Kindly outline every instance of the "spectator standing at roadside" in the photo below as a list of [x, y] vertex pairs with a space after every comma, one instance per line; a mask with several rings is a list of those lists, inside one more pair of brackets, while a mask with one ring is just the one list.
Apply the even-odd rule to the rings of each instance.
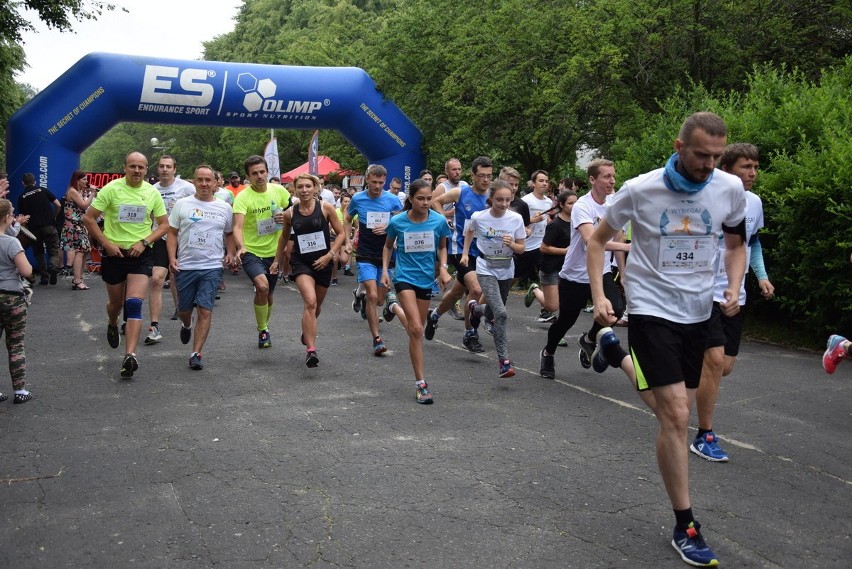
[[[60, 246], [59, 235], [55, 224], [57, 216], [61, 210], [61, 205], [57, 198], [46, 189], [36, 186], [36, 177], [31, 173], [25, 173], [21, 179], [25, 189], [18, 201], [18, 208], [21, 214], [30, 216], [26, 227], [36, 238], [33, 248], [33, 252], [36, 262], [36, 269], [40, 276], [40, 285], [56, 285], [60, 264]], [[45, 265], [45, 251], [49, 259], [49, 263]]]
[[[0, 329], [5, 335], [5, 341], [8, 353], [8, 363], [14, 392], [13, 403], [20, 404], [31, 400], [32, 394], [25, 388], [26, 362], [24, 345], [28, 303], [24, 293], [24, 287], [21, 278], [29, 279], [33, 278], [33, 271], [20, 243], [17, 239], [6, 234], [6, 231], [15, 220], [11, 201], [0, 198]], [[8, 397], [0, 392], [0, 401], [5, 401]]]
[[90, 188], [86, 173], [81, 170], [75, 170], [72, 174], [69, 185], [65, 195], [64, 213], [64, 223], [62, 229], [61, 240], [62, 248], [69, 256], [69, 263], [72, 268], [72, 290], [88, 290], [89, 288], [83, 281], [83, 266], [86, 254], [90, 251], [91, 246], [87, 232], [83, 223], [85, 212], [95, 198], [98, 190]]

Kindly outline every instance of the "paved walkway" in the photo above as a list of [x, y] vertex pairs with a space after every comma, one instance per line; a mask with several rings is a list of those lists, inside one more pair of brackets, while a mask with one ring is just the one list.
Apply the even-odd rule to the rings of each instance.
[[[300, 298], [292, 285], [276, 292], [272, 349], [257, 350], [248, 280], [226, 275], [228, 287], [215, 313], [202, 372], [188, 370], [188, 350], [178, 340], [178, 322], [164, 321], [162, 344], [139, 347], [140, 369], [131, 382], [118, 378], [121, 350], [110, 350], [105, 339], [105, 292], [99, 279], [89, 278], [90, 292], [71, 292], [70, 282], [37, 288], [28, 326], [29, 383], [36, 397], [25, 405], [0, 404], [3, 456], [0, 471], [0, 568], [142, 567], [151, 568], [360, 567], [653, 568], [686, 567], [669, 545], [673, 518], [653, 459], [656, 423], [617, 369], [601, 375], [579, 367], [574, 344], [591, 317], [584, 315], [557, 356], [557, 380], [538, 377], [538, 354], [547, 330], [515, 295], [510, 299], [510, 354], [519, 369], [516, 378], [500, 381], [490, 338], [482, 333], [488, 353], [474, 356], [461, 347], [462, 325], [446, 316], [426, 352], [435, 405], [416, 405], [405, 334], [397, 322], [383, 325], [387, 357], [374, 358], [366, 325], [350, 309], [352, 278], [330, 291], [320, 322], [320, 367], [307, 370], [299, 338]], [[715, 424], [732, 462], [715, 465], [690, 456], [694, 509], [725, 568], [849, 568], [852, 560], [852, 365], [843, 364], [834, 376], [823, 374], [818, 355], [745, 342], [733, 377], [725, 379]]]

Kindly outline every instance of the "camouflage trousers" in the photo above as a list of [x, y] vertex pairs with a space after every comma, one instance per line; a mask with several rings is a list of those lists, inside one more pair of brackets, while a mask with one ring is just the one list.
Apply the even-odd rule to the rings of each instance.
[[23, 296], [0, 293], [0, 327], [5, 334], [5, 341], [8, 352], [9, 369], [14, 390], [25, 389], [26, 361], [24, 342], [28, 307]]

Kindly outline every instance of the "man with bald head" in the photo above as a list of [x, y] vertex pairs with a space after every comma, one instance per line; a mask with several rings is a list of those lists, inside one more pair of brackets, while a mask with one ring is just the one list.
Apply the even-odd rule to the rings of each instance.
[[[148, 166], [147, 158], [139, 152], [131, 152], [126, 156], [124, 165], [125, 177], [114, 180], [102, 188], [84, 216], [84, 223], [90, 236], [101, 244], [103, 252], [101, 274], [108, 291], [107, 313], [108, 317], [107, 338], [111, 348], [118, 348], [120, 341], [118, 318], [123, 309], [127, 322], [125, 335], [126, 348], [120, 371], [121, 378], [131, 378], [138, 367], [135, 351], [141, 331], [142, 305], [147, 293], [153, 265], [152, 244], [166, 233], [169, 227], [165, 205], [159, 192], [145, 180]], [[97, 220], [103, 214], [104, 229], [99, 228]], [[152, 220], [157, 222], [156, 229], [151, 229]]]

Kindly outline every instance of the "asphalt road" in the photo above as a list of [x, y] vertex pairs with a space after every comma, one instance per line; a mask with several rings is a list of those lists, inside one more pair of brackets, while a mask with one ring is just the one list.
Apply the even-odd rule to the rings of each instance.
[[[248, 279], [226, 275], [228, 287], [216, 309], [203, 372], [187, 369], [189, 351], [178, 341], [178, 323], [165, 319], [161, 344], [139, 347], [140, 368], [131, 382], [117, 377], [122, 350], [111, 350], [105, 340], [105, 292], [98, 278], [88, 278], [92, 291], [71, 291], [70, 281], [37, 289], [28, 324], [28, 382], [36, 398], [24, 405], [0, 404], [0, 568], [142, 567], [151, 568], [358, 567], [653, 568], [686, 567], [670, 546], [673, 517], [653, 458], [656, 423], [617, 369], [601, 375], [580, 367], [574, 345], [591, 320], [585, 313], [557, 355], [557, 380], [538, 377], [538, 355], [547, 330], [514, 294], [510, 300], [510, 353], [519, 373], [514, 379], [498, 380], [493, 344], [483, 332], [486, 354], [474, 355], [461, 348], [462, 324], [444, 316], [434, 341], [427, 342], [428, 378], [436, 403], [427, 407], [415, 403], [406, 336], [396, 321], [382, 326], [389, 353], [374, 358], [366, 325], [350, 308], [352, 278], [331, 289], [320, 320], [319, 368], [307, 370], [299, 338], [300, 298], [292, 285], [278, 289], [272, 323], [273, 348], [258, 351]], [[724, 381], [715, 426], [732, 460], [723, 465], [690, 456], [693, 508], [724, 568], [850, 568], [852, 562], [852, 364], [842, 364], [836, 375], [823, 374], [818, 354], [746, 342], [733, 375]], [[12, 391], [7, 375], [1, 390]]]

